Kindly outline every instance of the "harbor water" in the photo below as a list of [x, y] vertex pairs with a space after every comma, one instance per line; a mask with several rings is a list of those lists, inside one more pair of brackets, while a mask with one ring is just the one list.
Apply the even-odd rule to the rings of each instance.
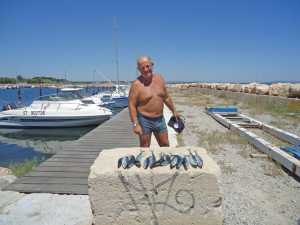
[[[61, 150], [63, 146], [78, 139], [95, 128], [95, 126], [90, 126], [88, 127], [66, 128], [55, 128], [49, 129], [45, 128], [41, 129], [18, 129], [0, 128], [0, 167], [8, 167], [13, 164], [20, 163], [30, 159], [45, 160]], [[53, 88], [30, 88], [21, 88], [21, 98], [18, 97], [18, 89], [0, 89], [0, 110], [2, 110], [4, 105], [15, 103], [20, 100], [19, 104], [23, 106], [31, 105], [29, 104], [40, 95], [40, 91], [44, 95], [53, 94], [57, 92], [57, 89]], [[86, 90], [87, 94], [92, 93], [99, 90], [92, 89]], [[115, 114], [119, 112], [119, 110], [113, 109], [113, 113]]]

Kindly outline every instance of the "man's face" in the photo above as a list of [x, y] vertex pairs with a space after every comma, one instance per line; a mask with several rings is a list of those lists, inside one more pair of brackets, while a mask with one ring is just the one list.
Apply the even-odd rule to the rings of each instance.
[[146, 78], [151, 76], [152, 74], [153, 63], [151, 61], [147, 60], [143, 61], [140, 61], [138, 64], [138, 68], [141, 73], [141, 75], [145, 77]]

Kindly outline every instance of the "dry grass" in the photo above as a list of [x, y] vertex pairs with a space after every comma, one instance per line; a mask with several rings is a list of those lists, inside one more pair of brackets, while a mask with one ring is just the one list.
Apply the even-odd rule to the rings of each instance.
[[282, 146], [289, 145], [289, 143], [279, 139], [268, 133], [260, 129], [248, 129], [252, 132], [260, 137], [261, 137], [272, 144], [272, 145], [277, 146]]
[[213, 103], [212, 99], [210, 95], [205, 95], [200, 93], [193, 89], [170, 89], [169, 92], [171, 96], [175, 99], [175, 104], [193, 106], [206, 106]]
[[232, 173], [236, 172], [236, 168], [235, 170], [232, 165], [228, 163], [226, 163], [222, 160], [223, 161], [218, 161], [218, 165], [221, 167], [222, 173], [228, 174], [232, 174]]
[[235, 145], [239, 145], [242, 147], [246, 145], [247, 145], [247, 141], [236, 134], [230, 131], [225, 132], [215, 131], [214, 132], [208, 133], [204, 132], [200, 132], [197, 134], [198, 138], [198, 145], [201, 146], [205, 147], [209, 151], [214, 153], [218, 151], [220, 149], [222, 145], [227, 144]]
[[237, 151], [237, 155], [238, 153], [242, 158], [247, 159], [248, 159], [251, 153], [257, 153], [257, 151], [254, 146], [253, 146], [249, 144], [245, 145], [244, 145], [240, 147], [239, 151]]
[[274, 163], [267, 163], [262, 165], [263, 170], [265, 175], [274, 177], [283, 175], [283, 172], [281, 168], [281, 165], [274, 161], [272, 162]]
[[238, 105], [241, 103], [237, 101], [226, 96], [225, 93], [222, 93], [217, 96], [219, 97], [216, 97], [219, 101], [218, 100], [219, 104], [228, 105]]
[[28, 160], [27, 160], [21, 163], [13, 164], [10, 165], [9, 168], [11, 170], [12, 174], [18, 177], [20, 177], [24, 175], [30, 171], [35, 167], [40, 164], [41, 160], [39, 160], [35, 158], [36, 159]]
[[184, 143], [183, 133], [179, 134], [177, 134], [177, 147], [181, 147], [186, 145]]
[[191, 106], [196, 106], [204, 107], [208, 105], [213, 104], [213, 103], [212, 99], [208, 96], [202, 95], [198, 96], [188, 96], [185, 98], [176, 98], [175, 103], [175, 104]]

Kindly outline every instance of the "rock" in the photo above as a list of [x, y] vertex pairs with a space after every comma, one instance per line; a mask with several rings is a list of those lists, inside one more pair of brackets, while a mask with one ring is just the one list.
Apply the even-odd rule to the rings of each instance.
[[[189, 168], [187, 171], [182, 168], [178, 170], [167, 167], [156, 167], [152, 169], [148, 169], [138, 168], [134, 166], [129, 169], [117, 169], [117, 162], [120, 157], [128, 154], [132, 154], [136, 155], [140, 152], [140, 148], [126, 148], [102, 151], [92, 166], [88, 181], [89, 187], [89, 193], [95, 225], [110, 224], [134, 225], [141, 224], [180, 225], [184, 224], [215, 225], [219, 225], [223, 224], [222, 200], [218, 185], [218, 177], [220, 174], [220, 170], [216, 163], [209, 157], [204, 149], [196, 147], [190, 147], [192, 151], [196, 150], [202, 158], [204, 162], [204, 168]], [[170, 147], [168, 148], [155, 148], [153, 149], [156, 154], [160, 152], [182, 154], [188, 154], [187, 147], [175, 148]], [[150, 150], [146, 149], [148, 155]]]
[[270, 86], [265, 84], [257, 84], [256, 87], [256, 94], [263, 95], [268, 95], [269, 93]]
[[228, 90], [230, 84], [228, 83], [223, 84], [225, 85], [225, 86], [224, 90]]
[[241, 92], [242, 88], [242, 85], [240, 84], [229, 84], [228, 86], [228, 90], [234, 92]]
[[208, 88], [209, 84], [208, 86], [208, 83], [203, 83], [201, 84], [202, 88]]
[[2, 167], [0, 167], [0, 177], [3, 176], [5, 176], [11, 174], [11, 173], [10, 169]]
[[216, 89], [219, 90], [225, 90], [226, 84], [222, 83], [220, 83], [216, 85]]
[[0, 191], [0, 223], [2, 225], [1, 221], [3, 220], [3, 216], [2, 218], [1, 214], [3, 214], [3, 210], [8, 206], [13, 204], [24, 196], [24, 194], [16, 192], [10, 191]]
[[289, 90], [289, 92], [288, 97], [299, 98], [300, 98], [300, 84], [291, 84]]
[[211, 89], [216, 89], [216, 88], [218, 84], [216, 83], [211, 83], [210, 86]]
[[289, 90], [291, 85], [288, 83], [275, 83], [277, 84], [273, 84], [270, 86], [269, 95], [277, 96], [281, 96], [286, 97], [289, 95]]
[[[1, 211], [0, 216], [0, 224], [19, 225], [39, 225], [43, 224], [54, 225], [58, 224], [73, 225], [92, 225], [92, 215], [88, 196], [82, 195], [68, 195], [46, 194], [35, 194], [21, 195], [18, 193], [8, 199], [5, 204], [0, 207]], [[2, 202], [2, 197], [7, 196], [7, 192], [0, 192], [0, 202]]]
[[1, 176], [0, 179], [0, 190], [2, 190], [3, 189], [11, 183], [13, 183], [17, 178], [16, 176], [12, 175], [7, 175], [5, 176]]
[[254, 83], [249, 83], [251, 84], [247, 84], [243, 85], [242, 90], [243, 91], [246, 93], [250, 93], [255, 94], [256, 92], [256, 85], [258, 84]]
[[255, 94], [256, 93], [256, 89], [257, 83], [250, 83], [249, 85], [248, 83], [248, 87], [247, 85], [249, 92], [247, 93]]

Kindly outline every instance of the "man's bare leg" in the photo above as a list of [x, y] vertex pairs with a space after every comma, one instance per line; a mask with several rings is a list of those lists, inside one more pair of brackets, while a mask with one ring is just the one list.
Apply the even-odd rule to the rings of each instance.
[[149, 147], [151, 143], [151, 134], [141, 134], [143, 135], [139, 135], [140, 141], [140, 147]]
[[154, 134], [158, 143], [160, 147], [169, 147], [168, 132], [157, 133], [155, 132]]

